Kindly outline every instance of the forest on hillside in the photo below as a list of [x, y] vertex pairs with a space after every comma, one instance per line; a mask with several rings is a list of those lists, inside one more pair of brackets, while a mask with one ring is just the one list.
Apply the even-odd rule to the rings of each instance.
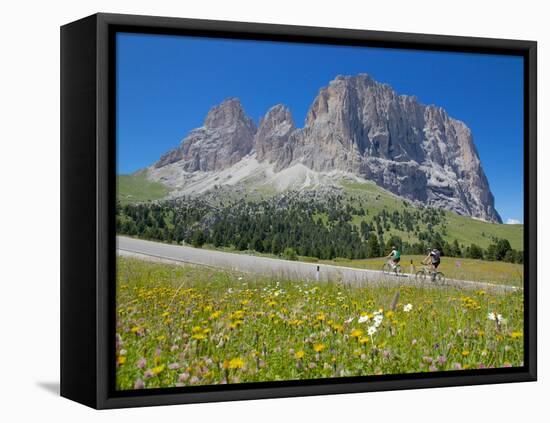
[[[242, 251], [251, 250], [295, 259], [300, 256], [328, 259], [336, 258], [359, 259], [379, 257], [386, 255], [394, 244], [405, 254], [424, 254], [428, 248], [437, 248], [446, 256], [505, 261], [515, 263], [523, 263], [523, 252], [512, 249], [508, 240], [494, 238], [487, 249], [473, 243], [468, 245], [459, 244], [456, 239], [450, 242], [445, 239], [445, 213], [441, 210], [428, 207], [413, 207], [404, 202], [404, 207], [400, 210], [389, 211], [384, 209], [369, 214], [369, 210], [360, 204], [354, 205], [342, 195], [332, 195], [322, 199], [300, 195], [284, 195], [258, 201], [238, 200], [214, 203], [200, 197], [185, 197], [168, 201], [131, 204], [117, 204], [116, 217], [117, 233], [146, 239], [189, 244], [198, 247], [208, 244], [217, 248], [224, 247]], [[399, 233], [414, 234], [414, 242], [404, 241]]]

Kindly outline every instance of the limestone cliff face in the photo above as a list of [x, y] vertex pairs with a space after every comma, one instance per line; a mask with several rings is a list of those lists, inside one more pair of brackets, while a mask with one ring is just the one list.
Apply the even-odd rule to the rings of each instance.
[[495, 209], [493, 198], [469, 129], [463, 122], [452, 118], [440, 107], [421, 105], [414, 96], [398, 95], [389, 85], [378, 83], [365, 73], [355, 76], [339, 76], [319, 91], [310, 108], [303, 128], [296, 128], [290, 111], [282, 105], [273, 106], [261, 120], [257, 130], [250, 118], [246, 117], [238, 100], [230, 98], [210, 111], [203, 127], [193, 130], [179, 147], [163, 156], [153, 167], [158, 168], [176, 163], [175, 171], [218, 171], [232, 166], [248, 155], [255, 155], [257, 162], [272, 164], [275, 173], [299, 164], [317, 172], [330, 172], [336, 170], [351, 173], [375, 182], [380, 186], [405, 198], [488, 221], [502, 222]]
[[319, 92], [307, 115], [305, 127], [294, 132], [290, 138], [291, 160], [286, 152], [280, 159], [281, 163], [300, 162], [312, 169], [319, 171], [342, 170], [360, 175], [399, 195], [412, 200], [417, 200], [429, 205], [454, 211], [460, 214], [497, 222], [502, 221], [494, 207], [494, 199], [483, 170], [469, 128], [462, 122], [452, 118], [442, 108], [420, 104], [413, 96], [397, 95], [390, 86], [376, 82], [366, 74], [350, 77], [339, 76]]
[[289, 143], [289, 137], [295, 132], [296, 128], [290, 111], [284, 106], [280, 104], [271, 108], [261, 120], [256, 134], [254, 143], [255, 147], [257, 160], [261, 162], [265, 160], [276, 165], [276, 169], [281, 169], [286, 167], [290, 163], [292, 156], [292, 149]]
[[233, 165], [242, 159], [252, 149], [256, 128], [252, 119], [246, 116], [239, 100], [235, 98], [231, 98], [224, 101], [219, 105], [211, 109], [205, 119], [204, 126], [191, 131], [178, 147], [162, 156], [153, 166], [157, 169], [180, 161], [181, 169], [188, 172], [203, 171], [214, 171], [223, 169]]

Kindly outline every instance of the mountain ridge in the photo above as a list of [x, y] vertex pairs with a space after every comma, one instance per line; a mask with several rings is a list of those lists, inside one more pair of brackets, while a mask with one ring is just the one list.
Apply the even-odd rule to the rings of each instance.
[[271, 107], [260, 120], [258, 127], [246, 114], [239, 100], [234, 97], [225, 100], [208, 112], [203, 126], [192, 130], [175, 149], [168, 152], [147, 169], [148, 179], [168, 184], [173, 190], [173, 195], [185, 191], [190, 182], [209, 178], [219, 184], [225, 183], [234, 166], [242, 170], [244, 161], [259, 182], [263, 171], [265, 178], [302, 166], [318, 175], [339, 172], [375, 182], [379, 186], [406, 199], [492, 222], [503, 222], [494, 207], [494, 200], [469, 128], [463, 122], [453, 118], [441, 107], [421, 104], [415, 96], [399, 95], [387, 84], [379, 83], [365, 73], [354, 76], [338, 76], [325, 87], [321, 88], [310, 106], [303, 127], [297, 129], [290, 110], [281, 103]]

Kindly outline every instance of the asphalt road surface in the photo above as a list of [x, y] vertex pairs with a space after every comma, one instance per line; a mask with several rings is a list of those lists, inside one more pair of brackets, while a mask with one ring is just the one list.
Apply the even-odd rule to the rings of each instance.
[[[326, 281], [341, 282], [354, 285], [382, 284], [397, 285], [409, 284], [418, 285], [415, 277], [409, 274], [395, 275], [386, 275], [381, 271], [361, 269], [323, 264], [309, 263], [210, 250], [143, 240], [121, 236], [117, 236], [117, 246], [118, 254], [156, 261], [178, 264], [186, 263], [207, 266], [240, 272], [261, 274], [265, 276], [290, 280], [315, 281]], [[504, 292], [519, 289], [515, 287], [481, 282], [446, 279], [446, 286], [454, 286], [468, 289], [479, 289], [494, 290]]]

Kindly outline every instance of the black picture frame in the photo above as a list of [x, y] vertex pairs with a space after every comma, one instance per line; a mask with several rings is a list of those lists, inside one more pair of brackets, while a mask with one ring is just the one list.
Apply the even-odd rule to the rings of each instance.
[[[537, 377], [536, 263], [537, 211], [536, 187], [537, 91], [537, 44], [533, 41], [525, 41], [311, 27], [111, 14], [98, 13], [61, 27], [61, 395], [96, 409], [345, 393], [532, 381]], [[353, 377], [333, 379], [176, 388], [151, 389], [139, 391], [118, 391], [114, 389], [115, 364], [114, 331], [114, 261], [116, 252], [114, 218], [115, 190], [115, 120], [114, 35], [118, 31], [163, 34], [177, 34], [244, 39], [364, 46], [440, 51], [519, 55], [524, 58], [524, 205], [525, 227], [524, 345], [525, 357], [524, 367], [457, 371], [418, 374]]]

